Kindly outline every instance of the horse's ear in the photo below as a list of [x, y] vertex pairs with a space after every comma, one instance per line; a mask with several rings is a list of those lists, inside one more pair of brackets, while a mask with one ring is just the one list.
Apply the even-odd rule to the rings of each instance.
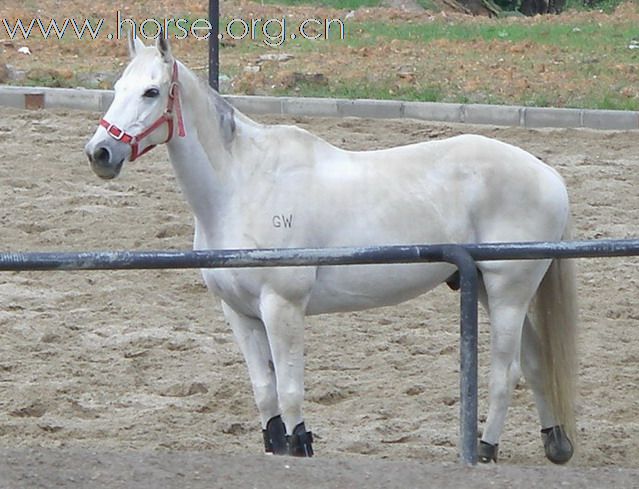
[[161, 29], [159, 33], [156, 41], [156, 45], [164, 61], [168, 64], [173, 64], [173, 57], [171, 51], [170, 44], [168, 40], [168, 37], [162, 29]]
[[143, 42], [137, 38], [137, 36], [131, 31], [127, 31], [127, 39], [129, 50], [130, 58], [134, 58], [138, 52], [140, 52], [145, 46]]

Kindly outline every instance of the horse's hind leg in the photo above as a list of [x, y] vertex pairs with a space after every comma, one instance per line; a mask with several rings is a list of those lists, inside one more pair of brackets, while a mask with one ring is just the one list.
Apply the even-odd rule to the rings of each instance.
[[288, 446], [285, 429], [279, 411], [277, 395], [276, 381], [271, 353], [265, 328], [261, 320], [248, 317], [237, 312], [223, 302], [223, 309], [225, 316], [231, 327], [237, 342], [245, 358], [253, 388], [254, 396], [261, 418], [266, 452], [281, 455], [288, 454]]
[[312, 442], [312, 433], [307, 431], [303, 420], [302, 407], [304, 396], [304, 310], [301, 305], [287, 300], [275, 293], [265, 293], [261, 300], [261, 313], [266, 329], [272, 354], [277, 382], [277, 392], [282, 418], [285, 424], [290, 455], [304, 457], [309, 457], [313, 455]]
[[522, 370], [527, 382], [530, 386], [533, 393], [539, 416], [540, 422], [542, 427], [549, 427], [554, 425], [554, 420], [551, 409], [544, 392], [544, 387], [540, 346], [540, 341], [528, 315], [525, 319], [522, 335], [521, 358], [522, 356]]
[[483, 266], [482, 275], [487, 297], [489, 311], [491, 332], [491, 358], [488, 414], [479, 449], [480, 461], [485, 462], [496, 460], [499, 440], [504, 427], [507, 411], [510, 404], [513, 390], [520, 376], [519, 360], [522, 330], [528, 307], [546, 267], [536, 262], [520, 263]]
[[[490, 443], [483, 440], [481, 440], [478, 449], [478, 457], [480, 462], [483, 463], [497, 462], [499, 446], [497, 442]], [[479, 286], [479, 301], [490, 318], [490, 308], [487, 291], [482, 275]], [[516, 384], [517, 380], [520, 376], [519, 372], [520, 370], [519, 364], [520, 360], [518, 355], [511, 367], [510, 381]], [[514, 385], [509, 388], [512, 392]]]

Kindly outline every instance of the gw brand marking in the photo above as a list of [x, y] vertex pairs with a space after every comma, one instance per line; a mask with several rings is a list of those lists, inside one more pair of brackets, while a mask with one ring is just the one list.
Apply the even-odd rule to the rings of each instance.
[[272, 221], [273, 227], [278, 228], [292, 228], [293, 224], [293, 214], [287, 215], [289, 216], [283, 215], [273, 215]]

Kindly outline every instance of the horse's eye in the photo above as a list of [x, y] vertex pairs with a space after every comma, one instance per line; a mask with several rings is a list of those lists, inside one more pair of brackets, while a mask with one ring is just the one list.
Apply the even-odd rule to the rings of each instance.
[[143, 95], [146, 98], [153, 98], [158, 97], [160, 93], [158, 89], [156, 88], [150, 88], [146, 90]]

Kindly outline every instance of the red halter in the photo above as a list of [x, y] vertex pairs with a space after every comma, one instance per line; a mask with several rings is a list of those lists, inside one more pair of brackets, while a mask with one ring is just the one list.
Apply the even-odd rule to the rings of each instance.
[[165, 112], [152, 124], [147, 129], [136, 135], [131, 135], [105, 119], [101, 119], [99, 124], [106, 129], [107, 133], [116, 140], [124, 142], [132, 147], [131, 162], [153, 149], [156, 145], [151, 145], [147, 147], [141, 152], [139, 152], [139, 143], [165, 123], [168, 125], [168, 137], [164, 143], [168, 143], [173, 138], [174, 122], [174, 112], [177, 117], [178, 127], [178, 135], [183, 138], [186, 134], [182, 114], [178, 90], [179, 89], [178, 78], [178, 67], [177, 62], [174, 62], [171, 82], [169, 87], [168, 102]]

